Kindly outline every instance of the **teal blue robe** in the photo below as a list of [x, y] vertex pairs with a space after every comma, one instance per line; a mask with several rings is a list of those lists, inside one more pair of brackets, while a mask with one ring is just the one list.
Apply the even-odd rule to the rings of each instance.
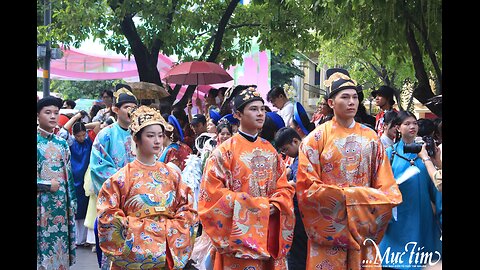
[[[388, 225], [387, 230], [379, 246], [382, 258], [382, 266], [397, 269], [419, 269], [418, 265], [424, 265], [430, 262], [434, 263], [441, 258], [442, 250], [441, 234], [442, 212], [442, 193], [438, 191], [429, 176], [426, 168], [421, 159], [414, 153], [404, 153], [403, 149], [404, 143], [402, 140], [387, 149], [387, 154], [390, 161], [392, 160], [392, 152], [395, 148], [396, 152], [408, 159], [414, 159], [414, 166], [419, 167], [420, 173], [415, 175], [408, 180], [399, 185], [400, 190], [402, 194], [403, 202], [396, 208], [396, 221], [393, 216]], [[411, 166], [410, 162], [396, 155], [393, 155], [392, 169], [395, 179], [398, 179], [409, 166]], [[436, 211], [431, 207], [433, 202]]]
[[97, 135], [93, 144], [90, 159], [91, 178], [93, 183], [94, 191], [97, 195], [104, 182], [125, 165], [135, 159], [135, 155], [132, 146], [131, 133], [127, 130], [121, 128], [117, 121], [116, 122], [102, 129]]

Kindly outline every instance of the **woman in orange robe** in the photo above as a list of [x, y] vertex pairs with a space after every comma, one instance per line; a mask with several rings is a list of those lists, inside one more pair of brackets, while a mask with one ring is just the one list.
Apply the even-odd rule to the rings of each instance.
[[267, 141], [258, 136], [258, 130], [262, 127], [265, 120], [265, 109], [263, 100], [255, 90], [250, 88], [243, 90], [234, 100], [236, 115], [240, 120], [240, 126], [238, 132], [221, 144], [210, 154], [205, 167], [201, 186], [199, 202], [199, 214], [203, 227], [204, 232], [210, 237], [215, 248], [214, 265], [214, 270], [241, 269], [286, 269], [286, 256], [290, 248], [293, 237], [295, 218], [293, 211], [293, 201], [294, 189], [287, 181], [284, 164], [274, 147]]
[[299, 153], [299, 162], [297, 176], [297, 195], [304, 225], [308, 236], [307, 269], [346, 269], [350, 270], [365, 269], [379, 269], [381, 262], [377, 247], [384, 234], [392, 214], [391, 209], [402, 202], [401, 194], [393, 176], [384, 148], [377, 135], [372, 129], [354, 121], [359, 101], [355, 82], [343, 73], [334, 73], [326, 82], [332, 87], [327, 103], [335, 110], [333, 119], [319, 126], [302, 140]]
[[194, 245], [194, 225], [198, 220], [197, 213], [193, 208], [193, 195], [191, 189], [181, 181], [180, 175], [173, 169], [155, 159], [155, 155], [160, 149], [163, 143], [163, 131], [173, 129], [161, 116], [157, 110], [145, 106], [141, 106], [133, 111], [130, 116], [132, 122], [129, 127], [136, 145], [137, 157], [104, 182], [98, 196], [97, 204], [99, 240], [100, 246], [105, 255], [112, 261], [111, 269], [184, 269], [189, 259]]

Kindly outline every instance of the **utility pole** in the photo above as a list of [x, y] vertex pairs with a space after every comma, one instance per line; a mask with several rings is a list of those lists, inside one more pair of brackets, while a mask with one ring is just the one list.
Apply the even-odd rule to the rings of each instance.
[[[50, 71], [51, 49], [51, 43], [49, 40], [45, 42], [45, 47], [46, 47], [44, 60], [43, 75], [43, 97], [51, 96], [50, 95]], [[50, 32], [50, 26], [49, 26], [51, 22], [51, 4], [50, 0], [44, 0], [44, 25], [48, 27], [48, 32]]]

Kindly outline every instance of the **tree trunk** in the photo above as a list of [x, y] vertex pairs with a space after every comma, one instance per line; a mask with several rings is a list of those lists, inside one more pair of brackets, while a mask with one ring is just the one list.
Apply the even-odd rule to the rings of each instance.
[[137, 32], [133, 21], [131, 16], [126, 16], [121, 23], [121, 28], [123, 33], [127, 39], [130, 46], [134, 55], [140, 81], [150, 82], [158, 85], [163, 86], [161, 81], [159, 72], [157, 68], [158, 58], [158, 50], [152, 48], [152, 53], [150, 53], [141, 40]]
[[[412, 56], [412, 60], [414, 67], [415, 72], [415, 76], [418, 82], [418, 86], [413, 90], [413, 95], [420, 103], [425, 104], [428, 102], [428, 99], [434, 96], [430, 86], [428, 77], [423, 61], [421, 53], [412, 28], [409, 21], [407, 19], [406, 26], [406, 37], [409, 48]], [[440, 117], [442, 112], [441, 106], [437, 106], [429, 104], [426, 104], [427, 108], [433, 113]]]
[[[218, 24], [217, 29], [215, 33], [214, 42], [212, 50], [209, 56], [206, 61], [211, 62], [216, 62], [221, 49], [221, 46], [223, 38], [228, 22], [232, 15], [235, 9], [239, 2], [239, 0], [231, 0], [228, 6]], [[188, 100], [192, 98], [194, 92], [197, 86], [195, 85], [189, 85], [186, 90], [185, 94], [183, 96], [179, 101], [174, 107], [185, 108]], [[207, 43], [206, 47], [204, 49], [204, 53], [201, 55], [205, 55], [205, 52], [208, 51], [211, 44]]]

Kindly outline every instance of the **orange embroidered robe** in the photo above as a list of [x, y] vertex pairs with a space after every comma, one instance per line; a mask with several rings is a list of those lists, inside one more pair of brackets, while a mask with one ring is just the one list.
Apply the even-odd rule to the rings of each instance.
[[307, 269], [346, 269], [350, 270], [363, 269], [377, 269], [381, 262], [376, 248], [385, 233], [388, 223], [392, 215], [392, 208], [401, 203], [402, 199], [401, 194], [393, 176], [392, 170], [383, 146], [375, 132], [362, 124], [356, 123], [353, 128], [345, 128], [339, 125], [334, 116], [333, 120], [319, 126], [302, 140], [299, 151], [299, 162], [297, 174], [297, 195], [304, 225], [309, 238], [308, 242]]
[[99, 239], [101, 249], [113, 262], [111, 269], [165, 269], [183, 269], [191, 255], [194, 242], [194, 224], [198, 222], [197, 212], [193, 208], [193, 194], [190, 188], [182, 182], [179, 174], [159, 161], [154, 166], [146, 166], [135, 160], [121, 169], [104, 182], [98, 196], [97, 203]]
[[[211, 239], [216, 249], [215, 255], [214, 269], [218, 270], [237, 269], [286, 269], [286, 256], [292, 243], [295, 220], [293, 209], [294, 188], [287, 183], [284, 164], [274, 147], [266, 140], [258, 136], [253, 143], [237, 133], [217, 147], [210, 155], [205, 166], [201, 185], [198, 210], [204, 231]], [[268, 212], [270, 202], [280, 210], [272, 215]]]

